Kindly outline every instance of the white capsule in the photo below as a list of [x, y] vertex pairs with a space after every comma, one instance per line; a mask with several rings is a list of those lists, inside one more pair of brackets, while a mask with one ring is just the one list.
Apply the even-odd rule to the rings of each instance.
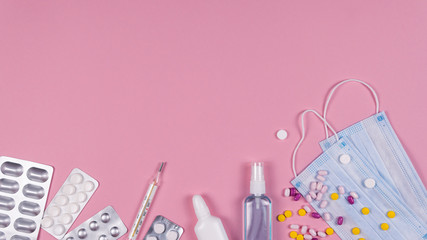
[[315, 236], [317, 236], [317, 234], [316, 230], [315, 230], [311, 228], [310, 230], [309, 228], [309, 231], [310, 235], [314, 237]]
[[311, 191], [310, 190], [309, 195], [314, 199], [316, 199], [316, 195], [317, 196], [315, 192]]
[[290, 189], [288, 188], [287, 187], [284, 191], [284, 195], [285, 197], [289, 197], [290, 195]]
[[313, 237], [310, 235], [306, 234], [302, 235], [304, 236], [304, 239], [311, 240]]
[[299, 229], [300, 227], [300, 226], [296, 224], [293, 224], [289, 225], [289, 228], [292, 229]]
[[342, 186], [338, 186], [338, 191], [340, 194], [344, 194], [345, 192], [345, 188]]
[[317, 175], [316, 178], [317, 179], [322, 182], [323, 182], [327, 179], [326, 178], [320, 175]]
[[324, 185], [323, 185], [322, 189], [319, 191], [322, 193], [326, 193], [328, 189], [328, 186]]
[[310, 186], [310, 190], [313, 191], [317, 190], [316, 189], [317, 183], [315, 182], [311, 182]]
[[303, 208], [307, 213], [310, 213], [311, 211], [310, 207], [306, 205], [304, 205]]
[[319, 204], [319, 207], [323, 209], [324, 207], [325, 209], [328, 204], [328, 201], [324, 200]]
[[308, 203], [310, 203], [314, 200], [313, 199], [308, 193], [305, 198]]
[[351, 195], [354, 199], [358, 199], [359, 197], [357, 193], [355, 192], [350, 192], [350, 197]]
[[317, 234], [319, 237], [326, 237], [327, 236], [325, 232], [318, 231]]
[[319, 175], [323, 176], [328, 175], [328, 171], [326, 170], [319, 170], [318, 172], [318, 176]]
[[319, 191], [320, 191], [323, 186], [323, 183], [321, 182], [317, 182], [316, 190]]
[[327, 221], [330, 221], [332, 218], [330, 213], [326, 212], [323, 214], [323, 218]]
[[317, 192], [316, 200], [320, 201], [323, 197], [323, 195], [320, 191], [318, 194]]
[[301, 232], [302, 234], [306, 234], [308, 229], [308, 226], [305, 225], [301, 227]]

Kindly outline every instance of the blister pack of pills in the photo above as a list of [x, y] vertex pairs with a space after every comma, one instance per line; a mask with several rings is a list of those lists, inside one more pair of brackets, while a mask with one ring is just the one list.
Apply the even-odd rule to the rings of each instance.
[[0, 159], [0, 240], [36, 240], [38, 236], [41, 222], [47, 199], [53, 172], [53, 167], [28, 161], [2, 156]]
[[168, 219], [160, 215], [158, 215], [154, 220], [147, 233], [144, 238], [144, 240], [176, 240], [180, 239], [184, 231], [184, 229], [180, 226], [176, 224]]
[[86, 221], [69, 233], [63, 238], [66, 240], [77, 240], [81, 239], [94, 240], [113, 240], [117, 239], [127, 233], [127, 229], [117, 213], [110, 205]]
[[76, 167], [71, 172], [47, 208], [42, 223], [42, 228], [53, 236], [58, 239], [62, 239], [98, 187], [99, 183], [93, 178]]

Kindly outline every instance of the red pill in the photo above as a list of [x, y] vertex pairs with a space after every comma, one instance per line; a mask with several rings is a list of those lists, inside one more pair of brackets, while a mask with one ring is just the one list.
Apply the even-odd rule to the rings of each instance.
[[347, 200], [350, 204], [354, 204], [355, 202], [353, 197], [352, 196], [348, 196], [347, 199]]
[[315, 212], [314, 212], [310, 215], [314, 218], [321, 218], [321, 215], [319, 213]]
[[294, 195], [294, 200], [297, 201], [301, 198], [301, 194], [300, 193], [296, 193], [295, 197]]
[[343, 224], [343, 220], [344, 220], [342, 216], [341, 216], [337, 218], [337, 223], [338, 225], [342, 225]]

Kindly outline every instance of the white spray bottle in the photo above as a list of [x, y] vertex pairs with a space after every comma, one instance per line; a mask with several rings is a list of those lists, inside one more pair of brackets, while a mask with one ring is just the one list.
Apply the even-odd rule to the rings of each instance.
[[203, 198], [199, 195], [193, 195], [193, 205], [198, 221], [195, 227], [195, 232], [198, 240], [228, 240], [228, 238], [222, 223], [220, 219], [211, 215], [209, 210]]

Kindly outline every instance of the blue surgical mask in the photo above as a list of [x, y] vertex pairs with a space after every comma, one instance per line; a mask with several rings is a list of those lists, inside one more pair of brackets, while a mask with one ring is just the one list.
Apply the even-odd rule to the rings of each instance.
[[[359, 122], [337, 133], [341, 137], [346, 136], [360, 152], [367, 161], [374, 165], [376, 170], [394, 192], [401, 196], [406, 203], [424, 222], [427, 226], [427, 191], [421, 179], [417, 173], [409, 158], [384, 112], [380, 112]], [[332, 95], [339, 86], [347, 82], [358, 82], [363, 84], [371, 90], [375, 98], [378, 112], [379, 103], [374, 90], [367, 84], [358, 80], [347, 80], [335, 86], [329, 95], [325, 105], [324, 116], [326, 119], [327, 108]], [[336, 140], [333, 138], [328, 138], [320, 143], [323, 150], [328, 149]]]
[[[323, 183], [328, 189], [322, 201], [327, 201], [327, 207], [320, 208], [321, 202], [312, 200], [311, 204], [316, 211], [322, 215], [327, 212], [331, 214], [333, 218], [327, 222], [342, 239], [353, 239], [357, 238], [378, 239], [416, 239], [427, 238], [427, 230], [425, 225], [391, 188], [372, 166], [354, 146], [348, 138], [345, 137], [335, 142], [291, 182], [304, 197], [309, 194], [311, 182], [320, 181], [316, 179], [318, 171], [325, 170], [329, 173]], [[339, 199], [334, 201], [329, 198], [330, 194], [337, 193], [337, 186], [343, 186], [348, 190], [345, 194], [341, 195]], [[351, 191], [356, 192], [359, 197], [351, 206], [346, 199]], [[298, 144], [293, 156], [293, 163], [295, 171], [295, 159], [296, 153], [305, 136], [305, 129], [303, 128], [303, 136]], [[372, 180], [376, 183], [369, 188], [362, 183], [368, 179]], [[392, 219], [387, 217], [387, 211], [394, 211], [397, 215]], [[361, 214], [361, 209], [366, 207], [370, 209], [370, 213], [366, 215]], [[356, 236], [351, 233], [354, 228], [361, 229], [361, 234]], [[337, 224], [337, 217], [344, 217], [344, 222], [341, 226]], [[340, 160], [342, 156], [346, 156], [351, 161], [343, 163]], [[302, 127], [304, 124], [304, 114], [308, 112], [315, 112], [310, 110], [303, 113], [302, 118]], [[387, 224], [388, 230], [381, 229], [381, 224]]]

